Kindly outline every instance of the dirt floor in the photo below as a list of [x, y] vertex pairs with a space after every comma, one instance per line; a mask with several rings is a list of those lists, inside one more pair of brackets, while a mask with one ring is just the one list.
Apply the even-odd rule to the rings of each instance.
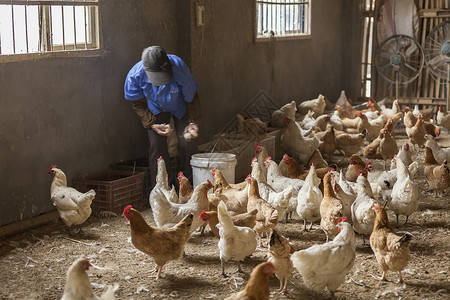
[[[131, 243], [128, 222], [121, 216], [103, 217], [91, 216], [85, 225], [83, 234], [68, 236], [62, 222], [49, 224], [0, 241], [0, 299], [60, 299], [64, 288], [66, 271], [73, 261], [80, 257], [88, 257], [97, 268], [92, 267], [88, 272], [94, 290], [99, 296], [106, 284], [120, 283], [120, 287], [116, 294], [119, 299], [221, 299], [243, 288], [253, 267], [267, 259], [267, 249], [258, 249], [251, 259], [246, 259], [242, 266], [245, 274], [236, 273], [236, 266], [230, 262], [226, 266], [227, 278], [222, 277], [217, 240], [207, 228], [205, 235], [194, 234], [185, 247], [186, 257], [178, 261], [169, 262], [163, 269], [163, 277], [157, 281], [148, 278], [147, 272], [154, 266], [151, 258], [136, 250]], [[399, 274], [388, 272], [388, 282], [377, 281], [372, 276], [380, 276], [381, 272], [370, 247], [362, 244], [361, 237], [357, 238], [356, 261], [353, 268], [336, 294], [337, 299], [450, 299], [450, 248], [449, 240], [450, 204], [449, 197], [434, 197], [425, 180], [422, 167], [415, 179], [420, 191], [419, 208], [398, 231], [411, 233], [413, 237], [411, 248], [412, 260], [403, 272], [404, 284], [395, 284]], [[278, 231], [291, 240], [298, 250], [326, 241], [325, 236], [316, 223], [311, 232], [299, 232], [303, 224], [297, 217], [290, 223], [277, 225]], [[277, 293], [279, 282], [274, 276], [270, 280], [271, 299], [312, 299], [315, 295], [303, 285], [299, 273], [295, 272], [288, 282], [288, 296], [282, 296]], [[151, 209], [143, 206], [142, 213], [148, 222], [154, 225]], [[448, 135], [446, 131], [438, 141], [441, 145], [450, 146]], [[325, 291], [317, 295], [317, 299], [329, 299], [329, 293]], [[423, 149], [415, 157], [423, 167]], [[390, 224], [395, 224], [395, 216], [389, 211]], [[375, 167], [381, 167], [381, 161], [375, 161]], [[404, 140], [397, 139], [400, 146]]]

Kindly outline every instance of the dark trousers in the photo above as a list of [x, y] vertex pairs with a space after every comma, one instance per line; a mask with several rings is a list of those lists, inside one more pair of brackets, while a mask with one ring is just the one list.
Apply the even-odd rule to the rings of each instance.
[[[178, 151], [181, 164], [180, 169], [173, 172], [170, 166], [170, 161], [167, 144], [167, 137], [157, 134], [154, 130], [150, 129], [147, 130], [150, 144], [149, 151], [149, 160], [150, 176], [151, 188], [153, 189], [156, 183], [157, 169], [157, 160], [161, 155], [165, 162], [169, 178], [169, 184], [172, 184], [176, 182], [175, 177], [176, 172], [183, 171], [185, 176], [192, 182], [192, 169], [190, 165], [190, 160], [192, 155], [198, 152], [197, 146], [194, 140], [186, 141], [183, 136], [183, 132], [188, 123], [186, 116], [185, 116], [180, 120], [173, 116], [175, 129], [178, 139]], [[167, 112], [162, 112], [156, 116], [155, 124], [161, 124], [163, 123], [170, 124], [170, 120], [171, 114]]]

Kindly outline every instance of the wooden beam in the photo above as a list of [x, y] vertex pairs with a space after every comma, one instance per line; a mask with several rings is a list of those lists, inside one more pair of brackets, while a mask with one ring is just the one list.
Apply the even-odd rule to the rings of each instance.
[[59, 218], [59, 213], [55, 210], [55, 211], [28, 219], [0, 227], [0, 238], [2, 238], [16, 234], [21, 233], [27, 230], [49, 223]]

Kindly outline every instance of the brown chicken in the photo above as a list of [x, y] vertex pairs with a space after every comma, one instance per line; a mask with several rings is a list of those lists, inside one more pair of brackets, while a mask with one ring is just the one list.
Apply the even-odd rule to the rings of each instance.
[[434, 137], [438, 137], [440, 134], [440, 127], [435, 125], [432, 123], [424, 121], [425, 128], [427, 133], [432, 136]]
[[260, 119], [256, 118], [246, 118], [242, 115], [241, 114], [237, 114], [238, 124], [238, 130], [241, 132], [245, 132], [248, 138], [255, 140], [260, 140], [266, 136], [267, 128], [267, 124], [261, 121]]
[[150, 272], [158, 275], [149, 277], [159, 279], [162, 268], [168, 261], [180, 259], [182, 256], [184, 251], [184, 247], [190, 236], [190, 230], [194, 215], [192, 213], [186, 216], [177, 224], [170, 228], [159, 228], [148, 225], [142, 215], [130, 205], [125, 207], [123, 214], [126, 219], [130, 221], [131, 239], [133, 245], [139, 250], [152, 257], [156, 264], [156, 268]]
[[337, 146], [337, 150], [344, 153], [344, 155], [341, 161], [346, 157], [348, 157], [359, 152], [364, 143], [367, 132], [366, 130], [362, 130], [364, 131], [362, 133], [354, 134], [346, 134], [346, 133], [336, 136]]
[[[283, 160], [286, 165], [290, 178], [297, 179], [305, 180], [309, 172], [309, 170], [304, 170], [301, 165], [300, 165], [292, 158], [286, 155], [287, 156], [284, 156]], [[325, 175], [330, 169], [333, 170], [337, 170], [337, 166], [333, 164], [329, 166], [320, 168], [316, 168], [316, 172], [317, 176], [321, 179], [323, 179]]]
[[[237, 226], [253, 228], [256, 224], [256, 217], [258, 209], [251, 210], [253, 211], [237, 215], [231, 217], [234, 225]], [[219, 229], [215, 226], [219, 223], [217, 211], [204, 211], [199, 215], [203, 221], [207, 222], [211, 230], [216, 237], [219, 238]]]
[[382, 135], [380, 142], [379, 148], [379, 152], [382, 157], [384, 161], [384, 167], [386, 170], [387, 164], [398, 152], [398, 147], [396, 142], [390, 134], [388, 130], [386, 128], [381, 131]]
[[[222, 173], [219, 169], [214, 167], [211, 171], [213, 175], [214, 179], [213, 192], [217, 197], [225, 203], [230, 214], [230, 215], [234, 215], [243, 213], [247, 212], [248, 190], [248, 186], [242, 190], [237, 190], [232, 188], [228, 183]], [[217, 207], [217, 202], [213, 204]]]
[[248, 179], [250, 186], [248, 194], [249, 194], [248, 199], [247, 210], [250, 211], [257, 209], [258, 211], [256, 218], [256, 224], [253, 228], [259, 237], [259, 246], [262, 246], [262, 232], [266, 233], [268, 237], [273, 229], [275, 228], [278, 223], [278, 211], [270, 204], [261, 198], [259, 192], [258, 183], [255, 178], [249, 177]]
[[331, 181], [331, 174], [327, 173], [323, 179], [324, 185], [324, 194], [323, 199], [320, 205], [320, 210], [321, 220], [320, 225], [322, 229], [326, 235], [326, 243], [332, 237], [333, 237], [339, 233], [337, 225], [339, 220], [343, 215], [343, 206], [341, 201], [336, 195], [333, 188]]
[[292, 273], [294, 269], [293, 264], [290, 258], [292, 253], [294, 253], [296, 249], [285, 237], [280, 234], [274, 229], [270, 237], [269, 247], [268, 251], [269, 257], [268, 262], [272, 262], [275, 267], [275, 276], [279, 279], [280, 283], [280, 294], [287, 294], [287, 284], [288, 280]]
[[376, 204], [373, 209], [376, 213], [376, 216], [373, 230], [370, 236], [370, 245], [375, 255], [377, 261], [383, 272], [382, 277], [376, 279], [386, 281], [386, 274], [388, 270], [394, 271], [399, 273], [399, 279], [397, 283], [403, 282], [401, 271], [406, 267], [410, 259], [410, 249], [409, 251], [411, 235], [406, 233], [401, 236], [397, 235], [390, 227], [388, 217], [385, 209], [378, 204]]
[[394, 131], [396, 124], [397, 123], [394, 123], [393, 119], [390, 118], [385, 124], [386, 125], [382, 128], [385, 129], [389, 132], [392, 137], [396, 136], [395, 135], [395, 129]]
[[438, 164], [433, 155], [432, 149], [428, 147], [425, 147], [425, 164], [424, 173], [428, 183], [430, 189], [434, 190], [434, 194], [436, 197], [438, 192], [443, 193], [450, 185], [450, 170], [446, 159], [441, 165]]
[[354, 109], [350, 102], [352, 100], [350, 99], [345, 102], [345, 115], [349, 118], [356, 118], [359, 114], [364, 112], [368, 110], [358, 110]]
[[268, 300], [270, 295], [269, 284], [269, 277], [274, 273], [275, 267], [271, 262], [263, 262], [256, 266], [251, 273], [248, 281], [243, 291], [234, 294], [224, 299], [226, 300]]
[[420, 114], [419, 113], [419, 117], [416, 123], [409, 131], [409, 137], [410, 141], [414, 146], [414, 150], [416, 145], [421, 146], [425, 144], [426, 140], [425, 136], [426, 132], [426, 130], [422, 115]]
[[379, 147], [381, 139], [382, 139], [382, 134], [380, 130], [380, 133], [377, 138], [372, 141], [364, 150], [364, 157], [371, 159], [382, 159], [382, 156], [381, 156]]
[[194, 191], [191, 184], [188, 179], [184, 176], [183, 172], [179, 172], [177, 176], [179, 184], [179, 197], [178, 199], [179, 203], [186, 203], [191, 198]]
[[349, 166], [348, 166], [345, 174], [345, 178], [347, 181], [356, 182], [357, 179], [360, 173], [359, 171], [364, 171], [366, 168], [368, 163], [366, 163], [362, 160], [360, 156], [356, 154], [352, 154], [349, 161]]
[[318, 148], [322, 155], [325, 156], [331, 157], [331, 155], [333, 155], [337, 148], [336, 138], [335, 133], [334, 126], [329, 126], [331, 127], [327, 127], [327, 128], [323, 135], [320, 139], [319, 148]]

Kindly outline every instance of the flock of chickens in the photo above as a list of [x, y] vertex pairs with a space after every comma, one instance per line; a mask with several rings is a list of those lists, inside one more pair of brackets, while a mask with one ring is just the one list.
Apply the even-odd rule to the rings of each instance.
[[[130, 223], [131, 241], [135, 248], [151, 256], [156, 264], [152, 277], [160, 279], [162, 269], [168, 261], [179, 259], [183, 256], [185, 246], [194, 232], [203, 231], [207, 225], [217, 239], [223, 276], [227, 276], [224, 265], [232, 260], [237, 263], [238, 271], [242, 271], [240, 263], [258, 249], [267, 252], [269, 259], [254, 268], [244, 289], [226, 299], [269, 299], [269, 276], [275, 274], [280, 283], [280, 293], [288, 293], [288, 280], [295, 269], [300, 274], [306, 287], [316, 292], [329, 291], [332, 297], [352, 268], [355, 260], [356, 233], [360, 235], [364, 244], [366, 236], [382, 271], [381, 280], [386, 280], [387, 271], [399, 272], [399, 282], [403, 282], [402, 273], [411, 257], [409, 250], [411, 235], [407, 233], [399, 235], [391, 228], [386, 210], [392, 210], [397, 217], [405, 216], [405, 224], [418, 207], [418, 188], [413, 179], [420, 167], [412, 158], [412, 151], [425, 151], [424, 173], [430, 189], [442, 194], [450, 185], [450, 171], [447, 163], [450, 157], [450, 149], [440, 148], [434, 138], [440, 135], [440, 127], [434, 124], [430, 112], [406, 107], [401, 111], [397, 100], [390, 109], [373, 101], [367, 102], [367, 109], [356, 109], [343, 96], [337, 101], [333, 114], [325, 114], [326, 100], [321, 94], [317, 99], [303, 102], [298, 105], [294, 102], [287, 104], [272, 114], [272, 125], [282, 127], [281, 146], [286, 154], [278, 164], [274, 161], [261, 143], [255, 143], [255, 157], [251, 162], [252, 172], [243, 182], [235, 184], [228, 183], [219, 168], [212, 168], [213, 182], [205, 181], [193, 189], [185, 176], [180, 172], [178, 176], [179, 192], [169, 186], [165, 162], [159, 157], [156, 184], [150, 194], [149, 200], [156, 226], [150, 226], [138, 210], [128, 205], [122, 214]], [[49, 168], [54, 178], [51, 187], [51, 198], [67, 227], [82, 225], [91, 213], [90, 206], [96, 191], [81, 193], [68, 186], [64, 173], [54, 165]], [[91, 295], [93, 299], [113, 299], [118, 286], [110, 286], [101, 298], [95, 298], [86, 273], [90, 262], [85, 258], [77, 260], [68, 270], [63, 299], [89, 299], [81, 295]], [[311, 230], [313, 223], [319, 222], [327, 241], [299, 251], [276, 228], [279, 222], [289, 222], [294, 212], [304, 221], [302, 231]], [[404, 125], [410, 142], [397, 147], [394, 129], [401, 121]], [[450, 116], [440, 108], [437, 117], [437, 125], [450, 129]], [[384, 160], [384, 169], [376, 169], [368, 159]], [[338, 152], [344, 157], [338, 162], [330, 161]], [[339, 170], [338, 166], [348, 157], [349, 163]]]

